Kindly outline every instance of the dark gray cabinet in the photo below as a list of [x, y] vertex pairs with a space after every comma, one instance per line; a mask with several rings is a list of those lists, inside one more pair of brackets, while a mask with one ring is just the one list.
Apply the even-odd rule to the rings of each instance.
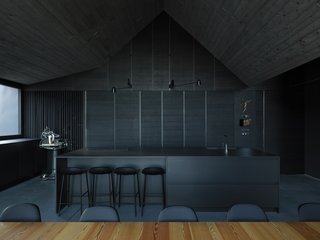
[[166, 161], [167, 175], [167, 199], [168, 205], [182, 205], [186, 204], [196, 209], [205, 211], [209, 210], [220, 211], [224, 211], [228, 209], [235, 203], [254, 203], [269, 211], [274, 211], [279, 209], [279, 190], [280, 160], [278, 156], [198, 156], [168, 157]]
[[7, 188], [20, 182], [35, 176], [45, 171], [47, 163], [47, 154], [45, 150], [39, 148], [39, 139], [17, 139], [15, 140], [0, 141], [0, 159], [1, 163], [0, 174], [0, 190]]

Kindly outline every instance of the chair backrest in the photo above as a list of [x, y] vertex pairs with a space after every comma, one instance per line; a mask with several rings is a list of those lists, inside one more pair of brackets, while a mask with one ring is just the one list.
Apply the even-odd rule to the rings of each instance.
[[94, 207], [90, 207], [85, 209], [80, 218], [80, 222], [119, 222], [120, 220], [117, 210], [112, 207], [104, 206], [98, 206]]
[[301, 221], [320, 221], [320, 203], [305, 203], [303, 204], [302, 204], [298, 207], [299, 219]]
[[40, 210], [38, 206], [32, 203], [23, 203], [21, 204], [17, 204], [11, 205], [5, 208], [3, 211], [0, 216], [0, 220], [4, 222], [41, 222], [41, 217]]
[[195, 212], [192, 208], [184, 206], [172, 206], [164, 209], [159, 213], [158, 220], [160, 222], [197, 222], [198, 220], [197, 216]]
[[268, 220], [267, 216], [266, 215], [262, 209], [258, 206], [254, 204], [234, 204], [229, 210], [227, 214], [227, 221], [232, 222], [267, 222]]

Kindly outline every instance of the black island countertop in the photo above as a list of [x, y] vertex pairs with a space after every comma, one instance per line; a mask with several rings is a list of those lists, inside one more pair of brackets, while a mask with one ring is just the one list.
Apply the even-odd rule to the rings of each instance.
[[102, 157], [136, 157], [140, 156], [145, 157], [182, 156], [223, 156], [238, 157], [242, 157], [249, 156], [247, 157], [258, 156], [275, 156], [273, 155], [256, 149], [248, 148], [229, 148], [226, 156], [224, 149], [214, 148], [182, 148], [150, 149], [111, 149], [89, 148], [84, 148], [70, 152], [61, 155], [57, 158], [70, 158], [68, 157], [77, 158], [84, 158], [91, 157], [89, 158]]

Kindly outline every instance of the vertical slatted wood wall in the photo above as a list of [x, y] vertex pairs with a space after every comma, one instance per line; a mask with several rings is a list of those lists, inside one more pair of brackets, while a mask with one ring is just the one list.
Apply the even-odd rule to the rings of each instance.
[[43, 129], [47, 126], [56, 133], [60, 134], [60, 137], [68, 140], [68, 149], [69, 151], [81, 148], [83, 147], [84, 129], [84, 92], [80, 91], [24, 91], [24, 137], [40, 138]]
[[[124, 90], [114, 94], [110, 91], [87, 91], [86, 106], [86, 146], [90, 148], [113, 148], [117, 149], [126, 148], [166, 148], [223, 147], [223, 143], [227, 142], [230, 147], [236, 147], [241, 146], [262, 149], [263, 142], [262, 135], [262, 111], [257, 111], [257, 107], [263, 104], [257, 99], [261, 99], [262, 91], [244, 91], [240, 92], [222, 91], [139, 91]], [[253, 125], [247, 128], [251, 133], [245, 137], [241, 135], [242, 128], [238, 124], [242, 113], [241, 102], [242, 98], [251, 99], [253, 103], [248, 106], [248, 113], [253, 119]]]

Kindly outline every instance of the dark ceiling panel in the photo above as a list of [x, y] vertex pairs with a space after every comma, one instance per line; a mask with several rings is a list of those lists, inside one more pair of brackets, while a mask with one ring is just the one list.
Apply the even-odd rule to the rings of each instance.
[[319, 31], [320, 27], [320, 6], [319, 1], [305, 0], [294, 1], [276, 0], [256, 0], [252, 1], [244, 0], [240, 1], [230, 0], [226, 1], [220, 0], [215, 1], [203, 0], [165, 0], [165, 10], [194, 37], [238, 77], [248, 85], [252, 85], [280, 74], [320, 56], [320, 47], [319, 43], [320, 37]]
[[25, 84], [31, 84], [77, 73], [104, 66], [110, 57], [116, 53], [163, 11], [165, 11], [240, 79], [248, 85], [252, 85], [275, 76], [312, 60], [320, 56], [320, 4], [318, 0], [299, 0], [295, 1], [281, 0], [214, 0], [119, 0], [115, 1], [97, 0], [30, 0], [26, 1], [16, 0], [1, 0], [0, 5], [0, 77], [9, 80]]
[[0, 4], [0, 69], [0, 77], [9, 80], [25, 84], [30, 84], [73, 74], [104, 66], [108, 58], [118, 51], [159, 14], [163, 9], [163, 0], [122, 0], [116, 1], [90, 0], [45, 0], [41, 1], [35, 0], [24, 1], [14, 0], [2, 0]]

